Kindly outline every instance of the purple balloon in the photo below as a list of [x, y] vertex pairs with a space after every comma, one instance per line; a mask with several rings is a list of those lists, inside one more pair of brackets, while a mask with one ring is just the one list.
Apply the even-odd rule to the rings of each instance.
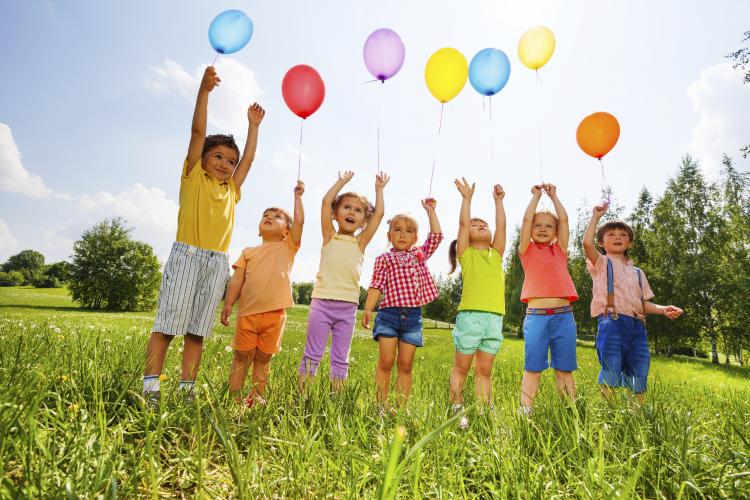
[[405, 48], [401, 39], [397, 33], [387, 28], [381, 28], [369, 35], [364, 45], [363, 54], [365, 64], [368, 70], [374, 77], [383, 82], [392, 77], [400, 70], [403, 64], [405, 55]]

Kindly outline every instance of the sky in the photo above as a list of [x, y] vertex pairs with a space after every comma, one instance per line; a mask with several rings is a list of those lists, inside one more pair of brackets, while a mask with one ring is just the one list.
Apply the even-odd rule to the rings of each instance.
[[[717, 178], [723, 153], [733, 157], [739, 170], [748, 171], [750, 160], [742, 160], [738, 149], [750, 141], [750, 86], [723, 56], [742, 47], [743, 32], [750, 30], [750, 2], [744, 1], [467, 1], [291, 2], [233, 1], [189, 2], [177, 0], [110, 2], [35, 0], [0, 0], [0, 40], [6, 65], [0, 83], [0, 261], [28, 247], [44, 253], [47, 263], [70, 258], [73, 245], [83, 231], [104, 218], [123, 217], [136, 239], [149, 243], [164, 263], [176, 233], [180, 170], [186, 153], [195, 97], [201, 73], [215, 58], [206, 34], [212, 18], [225, 9], [238, 8], [252, 17], [255, 29], [251, 42], [237, 54], [219, 57], [215, 66], [223, 83], [210, 95], [208, 133], [233, 133], [242, 148], [247, 128], [246, 108], [256, 100], [266, 108], [256, 159], [242, 191], [229, 256], [232, 262], [244, 247], [261, 243], [256, 230], [263, 208], [280, 205], [291, 209], [297, 172], [300, 121], [283, 103], [280, 83], [287, 70], [298, 63], [314, 66], [325, 80], [326, 96], [322, 107], [304, 123], [302, 174], [307, 221], [292, 275], [296, 282], [315, 278], [321, 245], [319, 202], [340, 169], [356, 171], [349, 188], [374, 198], [374, 176], [378, 169], [377, 129], [380, 125], [380, 168], [393, 176], [385, 191], [386, 217], [401, 212], [416, 213], [423, 238], [428, 224], [419, 200], [427, 195], [430, 172], [435, 159], [434, 195], [446, 240], [428, 264], [435, 274], [448, 271], [447, 245], [456, 235], [460, 198], [451, 180], [461, 175], [478, 184], [471, 213], [489, 220], [492, 214], [492, 184], [504, 185], [509, 237], [521, 219], [533, 185], [543, 180], [557, 184], [559, 197], [574, 220], [579, 205], [598, 201], [602, 180], [599, 163], [579, 150], [574, 136], [579, 121], [595, 110], [616, 115], [621, 127], [620, 141], [604, 159], [604, 173], [618, 203], [630, 210], [643, 186], [659, 195], [687, 152], [696, 157], [708, 178]], [[503, 49], [512, 63], [508, 85], [488, 103], [467, 83], [460, 95], [445, 105], [441, 133], [437, 136], [441, 107], [425, 87], [424, 68], [430, 54], [443, 47], [455, 47], [469, 60], [483, 47]], [[397, 31], [405, 43], [406, 57], [402, 70], [383, 85], [371, 83], [361, 53], [368, 34], [383, 26]], [[550, 62], [536, 74], [518, 61], [517, 42], [526, 29], [540, 25], [551, 28], [558, 44]], [[375, 256], [388, 248], [384, 223], [366, 252], [361, 284], [367, 286]]]

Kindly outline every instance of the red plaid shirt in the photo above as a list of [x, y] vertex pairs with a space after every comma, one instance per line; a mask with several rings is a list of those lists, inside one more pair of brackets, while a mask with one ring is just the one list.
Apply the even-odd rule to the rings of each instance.
[[379, 255], [375, 260], [372, 280], [369, 288], [379, 289], [382, 293], [382, 298], [379, 307], [419, 307], [432, 301], [438, 297], [438, 291], [426, 265], [426, 261], [435, 251], [443, 239], [443, 233], [430, 233], [422, 247], [414, 247], [407, 251], [398, 251], [392, 248], [390, 252]]

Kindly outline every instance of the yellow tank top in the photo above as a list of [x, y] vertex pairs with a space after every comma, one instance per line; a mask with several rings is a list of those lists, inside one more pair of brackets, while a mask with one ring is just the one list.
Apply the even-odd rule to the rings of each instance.
[[469, 246], [458, 259], [461, 266], [462, 280], [462, 295], [458, 310], [471, 310], [495, 313], [505, 315], [505, 299], [504, 274], [502, 266], [502, 256], [492, 247], [486, 250], [479, 250]]
[[235, 204], [240, 200], [233, 177], [222, 183], [203, 169], [200, 158], [189, 174], [185, 175], [187, 167], [186, 159], [182, 171], [179, 200], [178, 225], [176, 241], [204, 249], [222, 252], [226, 252], [230, 244], [234, 221]]
[[358, 303], [359, 299], [359, 283], [364, 255], [361, 251], [356, 238], [351, 236], [335, 234], [328, 243], [322, 246], [319, 271], [316, 277], [316, 283], [312, 293], [312, 298], [335, 300]]

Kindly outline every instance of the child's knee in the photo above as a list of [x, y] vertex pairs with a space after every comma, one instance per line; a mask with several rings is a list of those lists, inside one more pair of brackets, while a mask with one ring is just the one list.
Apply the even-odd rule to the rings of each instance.
[[266, 364], [270, 363], [271, 359], [273, 358], [273, 354], [266, 353], [260, 350], [256, 350], [254, 359], [255, 363], [262, 364]]
[[475, 367], [475, 372], [478, 377], [485, 379], [491, 377], [492, 366], [491, 364], [487, 365], [478, 363]]
[[239, 363], [246, 364], [250, 361], [252, 352], [254, 352], [250, 350], [234, 350], [234, 360]]
[[188, 344], [201, 345], [203, 344], [204, 337], [190, 333], [187, 333], [184, 338], [184, 342]]
[[399, 361], [397, 364], [397, 369], [399, 374], [405, 376], [411, 376], [413, 369], [413, 361]]
[[381, 355], [378, 360], [377, 366], [378, 370], [385, 371], [391, 371], [395, 363], [395, 356], [383, 356]]

